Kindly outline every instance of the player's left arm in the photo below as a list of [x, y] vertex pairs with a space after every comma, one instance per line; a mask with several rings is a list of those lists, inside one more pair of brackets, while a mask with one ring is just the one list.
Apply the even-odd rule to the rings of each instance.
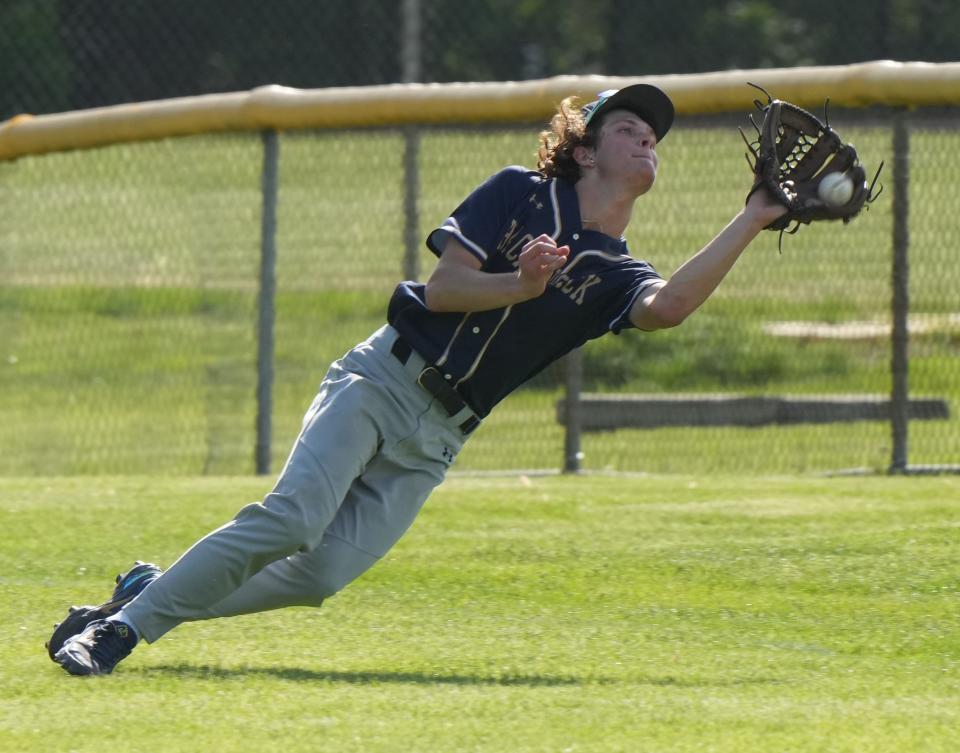
[[639, 297], [631, 309], [630, 322], [641, 330], [653, 330], [678, 326], [707, 300], [736, 262], [744, 250], [759, 233], [785, 211], [784, 207], [772, 201], [763, 190], [753, 193], [742, 211], [737, 214], [730, 223], [701, 250], [679, 267], [666, 282], [650, 286], [649, 290]]

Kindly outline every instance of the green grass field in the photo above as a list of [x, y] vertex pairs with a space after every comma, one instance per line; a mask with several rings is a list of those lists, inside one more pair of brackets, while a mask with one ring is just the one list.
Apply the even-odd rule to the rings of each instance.
[[808, 753], [955, 753], [960, 720], [960, 566], [956, 546], [960, 515], [960, 480], [953, 478], [796, 479], [779, 477], [582, 477], [453, 478], [437, 491], [412, 529], [385, 560], [321, 609], [297, 609], [182, 626], [152, 646], [141, 647], [108, 678], [72, 678], [49, 661], [42, 644], [68, 605], [101, 600], [112, 589], [113, 575], [139, 557], [167, 565], [190, 543], [268, 489], [263, 478], [0, 478], [0, 615], [0, 750], [24, 753], [58, 751], [271, 751], [556, 753], [560, 751], [646, 753], [777, 751]]
[[[53, 155], [0, 165], [0, 474], [233, 474], [253, 471], [256, 277], [260, 228], [260, 143], [254, 134], [189, 138]], [[888, 394], [890, 351], [885, 337], [852, 341], [771, 337], [763, 327], [782, 320], [840, 322], [889, 319], [891, 210], [890, 192], [850, 226], [806, 227], [777, 253], [775, 234], [763, 234], [708, 304], [677, 331], [607, 338], [587, 347], [586, 388], [634, 392], [829, 393]], [[273, 461], [279, 468], [328, 363], [384, 321], [386, 302], [402, 271], [402, 140], [396, 132], [284, 133], [281, 146]], [[585, 467], [649, 472], [791, 473], [856, 468], [885, 469], [890, 461], [890, 428], [876, 422], [788, 428], [628, 431], [585, 437]], [[657, 188], [639, 202], [628, 237], [632, 251], [667, 274], [704, 243], [741, 207], [748, 177], [734, 118], [705, 127], [680, 122], [662, 146]], [[911, 150], [911, 303], [918, 314], [947, 315], [957, 310], [953, 187], [945, 178], [958, 153], [953, 132], [916, 129]], [[522, 129], [426, 130], [421, 143], [419, 216], [421, 236], [437, 225], [478, 182], [505, 163], [531, 164], [537, 127]], [[460, 465], [477, 470], [558, 468], [563, 462], [562, 428], [556, 423], [557, 373], [506, 401], [468, 444]], [[911, 393], [948, 400], [953, 410], [949, 421], [915, 422], [911, 428], [911, 463], [956, 463], [960, 453], [960, 342], [955, 328], [913, 336], [911, 347]], [[889, 129], [865, 122], [844, 128], [870, 166], [891, 158]], [[422, 250], [422, 277], [433, 259]]]

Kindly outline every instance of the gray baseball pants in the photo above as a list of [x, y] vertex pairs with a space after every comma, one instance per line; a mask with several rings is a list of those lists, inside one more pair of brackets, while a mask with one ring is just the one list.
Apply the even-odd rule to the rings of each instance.
[[389, 351], [398, 334], [388, 324], [331, 366], [305, 418], [299, 435], [273, 490], [261, 502], [244, 506], [233, 520], [199, 540], [122, 611], [144, 640], [151, 643], [182, 622], [252, 613], [291, 606], [317, 606], [365, 572], [394, 545], [412, 523], [430, 492], [443, 480], [447, 469], [466, 439], [459, 427], [472, 414], [468, 408], [452, 417], [415, 381], [425, 362], [414, 352], [404, 365]]

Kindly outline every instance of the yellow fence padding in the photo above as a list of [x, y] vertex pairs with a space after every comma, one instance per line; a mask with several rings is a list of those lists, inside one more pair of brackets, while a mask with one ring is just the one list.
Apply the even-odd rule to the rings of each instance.
[[602, 90], [644, 81], [661, 87], [674, 99], [678, 113], [688, 115], [747, 110], [758, 92], [746, 86], [748, 81], [760, 84], [777, 97], [810, 107], [820, 105], [827, 97], [837, 107], [891, 106], [896, 107], [960, 105], [960, 63], [874, 61], [844, 66], [722, 71], [713, 73], [636, 77], [562, 76], [534, 81], [491, 83], [409, 84], [303, 90], [273, 85], [242, 92], [196, 96], [38, 116], [20, 115], [0, 124], [0, 162], [26, 155], [213, 132], [273, 129], [336, 128], [423, 124], [546, 121], [559, 100], [572, 94], [588, 100]]

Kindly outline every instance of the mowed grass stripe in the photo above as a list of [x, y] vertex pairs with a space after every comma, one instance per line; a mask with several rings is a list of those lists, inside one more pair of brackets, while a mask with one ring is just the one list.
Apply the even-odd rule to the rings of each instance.
[[910, 753], [952, 751], [960, 715], [960, 562], [955, 551], [960, 519], [960, 479], [949, 478], [632, 477], [453, 478], [437, 491], [412, 529], [384, 561], [321, 609], [296, 609], [182, 626], [154, 645], [140, 648], [110, 678], [72, 679], [48, 661], [41, 644], [68, 604], [98, 600], [111, 590], [113, 575], [138, 557], [167, 565], [191, 542], [269, 489], [266, 479], [166, 478], [7, 479], [0, 481], [0, 567], [6, 640], [0, 643], [0, 748], [19, 751], [96, 750], [124, 745], [135, 750], [530, 751], [716, 751], [773, 750]]

